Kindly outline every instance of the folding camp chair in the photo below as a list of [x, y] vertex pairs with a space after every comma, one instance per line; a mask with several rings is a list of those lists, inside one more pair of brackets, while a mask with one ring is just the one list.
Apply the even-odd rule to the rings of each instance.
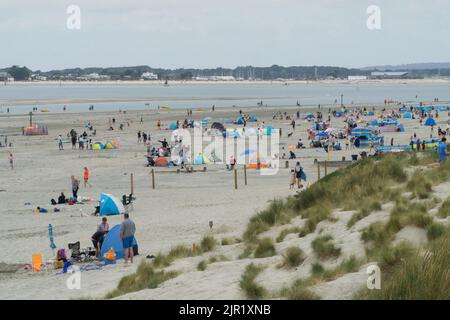
[[79, 240], [78, 242], [74, 243], [69, 243], [68, 246], [69, 250], [71, 250], [71, 259], [75, 260], [76, 261], [81, 262], [85, 260], [86, 255], [85, 253], [81, 251], [80, 242]]
[[46, 269], [46, 265], [43, 263], [43, 259], [42, 254], [32, 254], [32, 268], [33, 272], [39, 272], [43, 269]]

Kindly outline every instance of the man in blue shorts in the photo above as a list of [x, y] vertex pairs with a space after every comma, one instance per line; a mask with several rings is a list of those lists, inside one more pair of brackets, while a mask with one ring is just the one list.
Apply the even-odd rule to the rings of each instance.
[[447, 159], [448, 154], [447, 150], [447, 146], [446, 139], [444, 136], [439, 144], [438, 148], [439, 162], [442, 164], [444, 164]]
[[129, 214], [125, 212], [124, 216], [124, 220], [121, 224], [120, 231], [120, 236], [123, 244], [125, 259], [125, 263], [127, 263], [129, 258], [131, 262], [132, 264], [133, 262], [133, 258], [134, 254], [133, 249], [133, 243], [135, 231], [136, 231], [135, 224], [130, 218], [129, 220]]

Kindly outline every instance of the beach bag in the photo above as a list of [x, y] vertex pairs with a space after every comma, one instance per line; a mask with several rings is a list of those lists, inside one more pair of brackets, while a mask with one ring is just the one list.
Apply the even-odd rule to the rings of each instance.
[[104, 254], [104, 258], [109, 261], [111, 262], [114, 261], [116, 256], [113, 248], [111, 248]]

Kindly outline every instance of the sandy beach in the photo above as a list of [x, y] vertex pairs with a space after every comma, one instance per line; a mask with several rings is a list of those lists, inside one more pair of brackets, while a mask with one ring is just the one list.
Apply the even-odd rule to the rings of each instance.
[[[244, 186], [242, 166], [238, 166], [238, 190], [234, 189], [233, 174], [222, 164], [208, 164], [206, 172], [179, 173], [173, 168], [156, 168], [156, 189], [152, 190], [150, 170], [146, 165], [146, 147], [137, 142], [137, 130], [151, 133], [153, 141], [170, 138], [171, 130], [157, 130], [156, 122], [159, 118], [165, 125], [185, 118], [186, 110], [155, 111], [129, 111], [125, 113], [106, 113], [38, 114], [33, 121], [48, 126], [49, 136], [23, 137], [20, 129], [28, 123], [28, 116], [13, 115], [0, 117], [0, 135], [7, 135], [12, 148], [0, 148], [0, 190], [1, 244], [0, 299], [69, 299], [89, 296], [101, 297], [114, 288], [122, 276], [133, 272], [140, 261], [181, 244], [189, 246], [209, 233], [218, 239], [241, 237], [249, 218], [267, 206], [270, 199], [284, 198], [297, 192], [289, 189], [290, 171], [295, 165], [295, 160], [290, 160], [290, 169], [285, 169], [283, 160], [277, 175], [263, 176], [256, 171], [248, 170], [248, 185]], [[119, 196], [130, 193], [130, 174], [134, 175], [134, 193], [136, 197], [131, 215], [136, 224], [140, 255], [132, 266], [126, 266], [121, 263], [82, 273], [81, 290], [68, 290], [66, 284], [68, 275], [55, 272], [33, 274], [23, 270], [23, 266], [30, 262], [32, 253], [42, 253], [46, 261], [53, 258], [49, 243], [47, 227], [51, 222], [54, 229], [55, 242], [58, 248], [67, 248], [68, 243], [80, 241], [82, 247], [91, 246], [90, 238], [100, 221], [99, 217], [91, 215], [101, 192]], [[201, 258], [194, 257], [179, 261], [169, 268], [187, 271], [180, 276], [153, 290], [131, 294], [131, 298], [145, 299], [150, 298], [176, 299], [181, 298], [204, 299], [243, 299], [237, 284], [247, 259], [220, 263], [203, 273], [191, 271]], [[113, 150], [72, 150], [69, 143], [64, 144], [65, 151], [59, 151], [56, 140], [59, 134], [65, 136], [72, 128], [81, 134], [89, 121], [97, 131], [96, 140], [103, 141], [113, 139], [120, 139], [120, 148]], [[293, 109], [248, 109], [244, 112], [257, 116], [258, 120], [282, 129], [281, 146], [295, 144], [299, 138], [306, 142], [310, 122], [299, 119], [293, 135], [287, 138], [291, 121], [271, 119], [275, 111], [293, 113]], [[62, 205], [59, 212], [53, 212], [50, 199], [57, 198], [60, 192], [70, 195], [70, 175], [76, 175], [81, 179], [84, 166], [90, 168], [92, 188], [81, 186], [79, 196], [92, 197], [95, 201], [72, 206]], [[324, 150], [309, 148], [294, 150], [308, 177], [308, 184], [317, 180], [317, 169], [313, 160], [341, 160], [359, 152], [355, 150], [334, 151], [328, 156]], [[413, 131], [423, 138], [430, 136], [430, 128], [419, 125], [418, 120], [400, 119], [406, 132], [384, 133], [386, 143], [393, 137], [396, 144], [408, 144]], [[221, 118], [238, 116], [237, 110], [224, 108], [214, 111], [194, 112], [192, 119], [199, 120], [209, 116], [214, 121]], [[219, 248], [219, 253], [228, 256], [230, 260], [236, 259], [243, 247], [237, 244]], [[122, 130], [107, 131], [112, 116], [119, 123], [130, 123]], [[442, 112], [437, 124], [443, 128], [447, 127], [448, 116]], [[121, 216], [112, 216], [108, 218], [111, 227], [123, 221]], [[7, 158], [10, 151], [15, 157], [14, 170], [10, 170]], [[338, 118], [332, 118], [332, 127], [343, 128], [343, 121]], [[36, 213], [32, 211], [38, 206], [49, 209], [49, 213]], [[347, 250], [362, 250], [357, 244]], [[346, 232], [337, 230], [336, 234], [346, 237]], [[214, 222], [213, 229], [209, 228], [209, 220]], [[200, 171], [204, 170], [202, 165], [195, 167]], [[248, 123], [249, 128], [257, 123]], [[11, 268], [17, 272], [6, 272]], [[271, 283], [276, 287], [280, 283]]]

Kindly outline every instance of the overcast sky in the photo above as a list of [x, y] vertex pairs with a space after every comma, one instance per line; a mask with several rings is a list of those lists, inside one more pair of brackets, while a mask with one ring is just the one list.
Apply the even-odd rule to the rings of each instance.
[[[450, 0], [227, 0], [4, 0], [0, 0], [0, 67], [6, 67], [14, 64], [25, 65], [33, 69], [47, 70], [71, 67], [143, 65], [168, 68], [183, 67], [201, 68], [222, 66], [233, 67], [242, 65], [269, 66], [273, 64], [285, 65], [332, 65], [350, 67], [360, 67], [372, 65], [424, 62], [448, 62], [450, 58]], [[381, 7], [381, 30], [369, 30], [366, 25], [367, 17], [366, 8], [373, 4]], [[65, 24], [69, 16], [66, 12], [68, 5], [78, 5], [81, 10], [81, 30], [69, 30]]]

